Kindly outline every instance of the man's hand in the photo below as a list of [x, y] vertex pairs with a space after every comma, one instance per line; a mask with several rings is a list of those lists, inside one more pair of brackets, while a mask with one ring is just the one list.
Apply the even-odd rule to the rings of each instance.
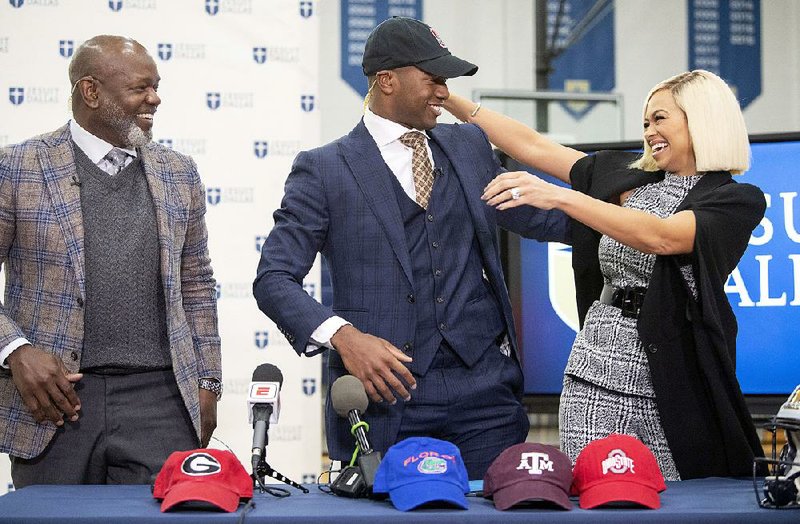
[[58, 426], [62, 426], [65, 415], [71, 422], [79, 419], [80, 400], [73, 387], [73, 383], [79, 381], [83, 375], [79, 373], [68, 373], [62, 361], [55, 356], [27, 343], [13, 351], [6, 360], [12, 375], [12, 379], [24, 402], [37, 422], [49, 421]]
[[199, 388], [199, 396], [201, 423], [201, 448], [206, 448], [217, 425], [217, 398], [216, 393], [205, 389]]
[[411, 358], [385, 340], [362, 332], [350, 325], [345, 325], [337, 331], [331, 339], [331, 343], [339, 353], [347, 370], [364, 384], [366, 392], [373, 401], [378, 402], [385, 400], [393, 404], [397, 401], [393, 391], [405, 400], [410, 400], [411, 396], [405, 386], [416, 389], [416, 382], [410, 371], [404, 364], [411, 362]]

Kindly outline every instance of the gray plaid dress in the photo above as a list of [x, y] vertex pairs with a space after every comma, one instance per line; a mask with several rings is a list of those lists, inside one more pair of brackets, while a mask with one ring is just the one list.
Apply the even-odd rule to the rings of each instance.
[[[636, 319], [623, 317], [619, 308], [595, 301], [588, 311], [583, 328], [575, 339], [565, 371], [559, 417], [561, 448], [574, 462], [580, 452], [589, 442], [616, 433], [632, 435], [640, 439], [654, 454], [666, 480], [679, 480], [679, 475], [660, 422], [645, 350], [636, 329]], [[599, 245], [599, 260], [605, 283], [618, 287], [637, 286], [647, 287], [657, 255], [643, 253], [603, 235]], [[669, 217], [702, 175], [687, 177], [667, 173], [663, 181], [635, 188], [623, 207], [641, 210], [661, 218]], [[696, 290], [690, 264], [680, 268], [688, 284], [696, 298]]]

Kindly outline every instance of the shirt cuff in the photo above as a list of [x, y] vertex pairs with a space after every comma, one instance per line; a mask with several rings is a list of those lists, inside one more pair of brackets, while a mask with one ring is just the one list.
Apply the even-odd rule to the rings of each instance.
[[6, 369], [10, 368], [9, 367], [6, 362], [7, 357], [14, 351], [18, 348], [22, 346], [30, 343], [27, 339], [23, 338], [17, 338], [10, 343], [6, 346], [0, 352], [0, 367]]
[[325, 347], [329, 349], [335, 349], [331, 343], [331, 339], [340, 328], [346, 325], [351, 325], [351, 323], [338, 316], [333, 316], [324, 321], [318, 328], [314, 330], [310, 337], [309, 343], [306, 348], [305, 353], [317, 352], [320, 348]]

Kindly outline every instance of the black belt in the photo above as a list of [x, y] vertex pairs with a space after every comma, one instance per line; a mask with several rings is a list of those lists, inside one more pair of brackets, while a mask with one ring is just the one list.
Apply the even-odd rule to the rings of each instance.
[[612, 305], [622, 310], [622, 316], [630, 318], [638, 318], [643, 303], [647, 288], [643, 287], [630, 287], [620, 288], [606, 284], [603, 288], [599, 301], [604, 304]]

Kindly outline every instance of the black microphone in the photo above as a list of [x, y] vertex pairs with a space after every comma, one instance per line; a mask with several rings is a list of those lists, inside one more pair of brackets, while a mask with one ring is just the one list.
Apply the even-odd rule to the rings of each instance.
[[[364, 387], [360, 380], [351, 375], [346, 375], [336, 379], [331, 388], [331, 401], [334, 409], [340, 417], [347, 418], [351, 426], [351, 432], [356, 438], [360, 452], [357, 460], [359, 471], [346, 468], [337, 480], [344, 479], [337, 487], [343, 489], [343, 493], [336, 493], [346, 496], [360, 496], [364, 493], [358, 493], [358, 484], [363, 482], [363, 488], [369, 495], [373, 486], [376, 471], [381, 461], [381, 452], [373, 450], [368, 440], [365, 429], [366, 423], [361, 420], [361, 414], [365, 412], [369, 403]], [[351, 488], [357, 491], [350, 495]]]
[[433, 171], [434, 177], [435, 178], [441, 176], [443, 173], [442, 168], [438, 167], [435, 167]]
[[254, 475], [257, 470], [260, 462], [265, 456], [265, 451], [268, 440], [267, 435], [270, 423], [277, 423], [280, 407], [279, 393], [283, 380], [282, 372], [275, 366], [271, 364], [262, 364], [255, 369], [250, 386], [248, 397], [249, 418], [253, 425], [252, 462]]
[[80, 187], [82, 184], [79, 179], [76, 175], [72, 175], [70, 185]]

